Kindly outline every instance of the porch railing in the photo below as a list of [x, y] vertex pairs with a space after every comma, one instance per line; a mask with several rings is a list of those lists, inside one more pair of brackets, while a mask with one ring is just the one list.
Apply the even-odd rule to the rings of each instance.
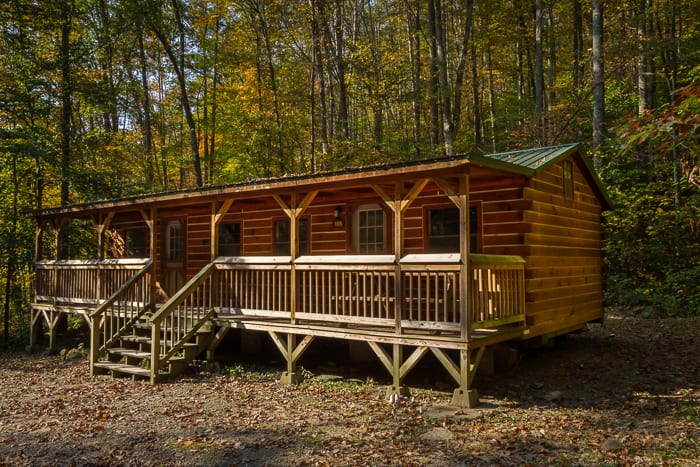
[[91, 332], [90, 343], [90, 368], [92, 373], [94, 369], [94, 363], [98, 361], [100, 352], [112, 347], [119, 342], [119, 338], [131, 332], [135, 324], [148, 312], [154, 309], [151, 283], [152, 261], [148, 259], [142, 262], [142, 268], [130, 277], [108, 298], [101, 303], [90, 316]]
[[36, 263], [34, 284], [35, 302], [40, 303], [49, 303], [57, 305], [84, 305], [92, 308], [109, 297], [125, 283], [150, 260], [138, 258], [138, 259], [77, 260], [43, 260]]
[[[460, 331], [463, 319], [470, 319], [470, 328], [487, 328], [524, 320], [524, 262], [521, 257], [473, 255], [469, 287], [469, 307], [462, 306], [460, 287], [461, 266], [458, 254], [408, 255], [397, 265], [392, 256], [304, 256], [293, 262], [289, 257], [252, 257], [218, 258], [196, 276], [161, 309], [154, 320], [167, 330], [161, 343], [161, 355], [172, 353], [189, 329], [192, 322], [212, 313], [222, 317], [250, 316], [274, 319], [355, 324], [389, 328], [426, 329], [440, 331]], [[402, 296], [397, 301], [397, 290]]]

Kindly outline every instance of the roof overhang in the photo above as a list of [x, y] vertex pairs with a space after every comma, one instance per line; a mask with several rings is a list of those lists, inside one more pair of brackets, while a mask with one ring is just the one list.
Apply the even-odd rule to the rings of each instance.
[[96, 201], [31, 211], [24, 213], [39, 220], [61, 217], [84, 218], [108, 211], [118, 211], [155, 208], [180, 204], [197, 204], [229, 198], [246, 199], [315, 191], [335, 191], [341, 189], [357, 189], [375, 184], [391, 183], [437, 177], [450, 178], [460, 174], [470, 173], [472, 178], [513, 176], [529, 178], [562, 158], [577, 153], [589, 173], [587, 177], [594, 183], [604, 204], [611, 205], [603, 187], [587, 157], [581, 155], [578, 144], [487, 155], [463, 155], [447, 158], [412, 161], [374, 166], [349, 168], [341, 171], [304, 175], [295, 175], [276, 178], [251, 180], [225, 185], [188, 189], [170, 192], [142, 194], [114, 199]]

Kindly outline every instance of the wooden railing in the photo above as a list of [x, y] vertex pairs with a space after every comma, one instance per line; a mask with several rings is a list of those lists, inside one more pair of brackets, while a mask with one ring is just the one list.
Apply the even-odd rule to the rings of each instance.
[[488, 328], [519, 321], [525, 321], [525, 301], [524, 270], [525, 262], [520, 256], [486, 255], [473, 254], [471, 258], [472, 267], [470, 291], [470, 297], [471, 323], [474, 328]]
[[[468, 329], [485, 328], [524, 321], [525, 300], [524, 285], [524, 259], [512, 256], [471, 255], [471, 271], [469, 279], [469, 307], [462, 306], [460, 286], [461, 260], [457, 254], [407, 255], [397, 265], [392, 256], [305, 256], [293, 261], [288, 257], [222, 257], [207, 265], [149, 318], [152, 326], [152, 378], [156, 377], [159, 371], [214, 314], [224, 317], [251, 316], [293, 322], [329, 322], [370, 325], [401, 332], [405, 329], [424, 329], [440, 331], [460, 331], [464, 319], [470, 319]], [[115, 343], [152, 305], [151, 260], [108, 260], [104, 261], [44, 261], [37, 263], [36, 300], [51, 303], [85, 303], [97, 309], [91, 316], [95, 353]]]
[[94, 307], [103, 300], [109, 297], [116, 291], [150, 260], [146, 259], [110, 259], [106, 260], [44, 260], [36, 263], [34, 285], [35, 303], [50, 303], [58, 305], [76, 305], [81, 304]]
[[312, 256], [299, 258], [295, 263], [299, 292], [297, 310], [295, 315], [296, 319], [343, 322], [381, 326], [395, 326], [395, 265], [392, 256], [375, 255], [371, 256]]
[[427, 255], [408, 255], [402, 259], [401, 266], [403, 289], [402, 327], [454, 331], [459, 331], [462, 319], [460, 304], [460, 274], [461, 262], [458, 254]]
[[[93, 374], [94, 363], [98, 361], [100, 353], [118, 343], [120, 337], [130, 332], [143, 315], [154, 308], [151, 286], [152, 262], [149, 258], [141, 262], [141, 269], [127, 279], [110, 297], [105, 300], [90, 314], [91, 333], [90, 357], [89, 355], [91, 374]], [[129, 265], [136, 265], [138, 262], [130, 262]]]

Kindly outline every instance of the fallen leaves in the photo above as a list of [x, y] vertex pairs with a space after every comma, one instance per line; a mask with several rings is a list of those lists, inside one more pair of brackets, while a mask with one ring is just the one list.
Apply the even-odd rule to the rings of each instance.
[[[156, 386], [104, 377], [89, 378], [85, 361], [63, 361], [60, 357], [13, 355], [0, 359], [0, 390], [0, 464], [21, 465], [45, 464], [68, 465], [72, 463], [142, 465], [226, 464], [239, 465], [267, 463], [278, 465], [493, 465], [602, 465], [691, 465], [700, 455], [700, 392], [698, 388], [696, 349], [686, 343], [699, 341], [700, 320], [679, 322], [633, 319], [615, 318], [554, 348], [526, 354], [519, 366], [505, 374], [476, 380], [484, 405], [476, 410], [459, 410], [448, 405], [451, 393], [424, 389], [390, 404], [384, 399], [384, 388], [374, 384], [314, 378], [297, 387], [282, 386], [272, 373], [198, 374]], [[436, 372], [430, 380], [443, 377]]]

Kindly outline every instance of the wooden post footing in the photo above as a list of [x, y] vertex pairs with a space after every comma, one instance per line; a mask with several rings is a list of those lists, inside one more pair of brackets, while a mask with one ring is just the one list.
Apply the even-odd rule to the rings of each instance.
[[302, 375], [296, 372], [290, 372], [286, 371], [282, 373], [280, 380], [283, 384], [290, 385], [296, 385], [301, 383], [303, 379]]
[[388, 401], [393, 402], [397, 396], [404, 397], [410, 397], [410, 390], [408, 386], [396, 386], [392, 385], [387, 387], [386, 396], [385, 396]]
[[451, 404], [459, 407], [468, 408], [476, 408], [479, 404], [479, 395], [477, 390], [473, 389], [468, 389], [458, 388], [454, 391]]

